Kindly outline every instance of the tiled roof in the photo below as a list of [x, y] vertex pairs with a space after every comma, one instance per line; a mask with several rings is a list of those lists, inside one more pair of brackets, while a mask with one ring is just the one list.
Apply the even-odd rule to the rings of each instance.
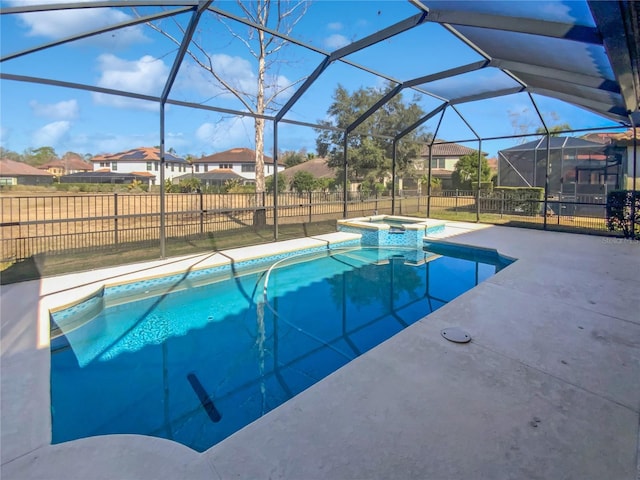
[[[113, 154], [103, 154], [94, 156], [91, 161], [93, 162], [110, 161], [160, 161], [160, 149], [153, 147], [142, 147], [130, 150]], [[174, 155], [165, 151], [165, 162], [189, 163], [185, 159]]]
[[[471, 148], [461, 145], [453, 143], [447, 144], [437, 144], [437, 143], [432, 146], [432, 157], [459, 157], [470, 154], [476, 153], [478, 150]], [[425, 145], [422, 151], [421, 156], [425, 157], [429, 157], [429, 146]]]
[[54, 160], [45, 164], [40, 167], [41, 169], [56, 168], [63, 168], [69, 170], [75, 170], [92, 171], [94, 166], [90, 163], [83, 160], [77, 156], [70, 156], [67, 158], [60, 159], [58, 160]]
[[229, 169], [215, 169], [204, 173], [196, 174], [198, 178], [210, 180], [227, 180], [232, 179], [247, 180], [246, 178], [241, 176]]
[[[615, 143], [617, 145], [630, 145], [632, 142], [634, 133], [633, 129], [629, 129], [622, 133], [604, 132], [596, 132], [587, 134], [580, 137], [585, 140], [603, 144]], [[635, 135], [636, 133], [636, 139], [640, 139], [640, 128], [636, 128]]]
[[640, 128], [630, 129], [623, 133], [618, 134], [613, 136], [614, 141], [618, 145], [633, 145], [634, 133], [636, 140], [640, 140]]
[[315, 178], [335, 178], [336, 174], [333, 168], [329, 167], [327, 164], [327, 158], [318, 157], [309, 160], [302, 163], [285, 169], [282, 173], [290, 180], [298, 171], [303, 171], [311, 173]]
[[589, 133], [580, 137], [585, 140], [590, 141], [597, 143], [604, 144], [609, 144], [615, 136], [620, 134], [608, 132], [592, 132], [594, 133]]
[[0, 159], [0, 175], [5, 176], [36, 176], [51, 177], [55, 175], [39, 169], [22, 162], [19, 162], [8, 159]]
[[[226, 163], [239, 164], [246, 163], [255, 164], [255, 150], [244, 148], [233, 148], [233, 149], [192, 160], [192, 164], [215, 163]], [[265, 164], [269, 163], [273, 163], [273, 158], [267, 155], [263, 156]], [[280, 166], [284, 164], [279, 161]]]

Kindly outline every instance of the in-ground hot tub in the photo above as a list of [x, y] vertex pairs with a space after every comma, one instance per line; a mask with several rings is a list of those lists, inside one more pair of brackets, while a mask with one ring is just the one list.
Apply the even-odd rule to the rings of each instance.
[[391, 215], [372, 215], [374, 216], [361, 217], [337, 221], [338, 231], [362, 234], [361, 244], [368, 246], [408, 246], [422, 248], [424, 236], [436, 233], [444, 229], [446, 221]]

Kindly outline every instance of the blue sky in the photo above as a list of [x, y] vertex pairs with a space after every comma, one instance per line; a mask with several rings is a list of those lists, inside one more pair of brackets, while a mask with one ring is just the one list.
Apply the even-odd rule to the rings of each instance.
[[[153, 103], [85, 91], [5, 80], [0, 80], [0, 145], [20, 153], [29, 147], [52, 146], [60, 156], [68, 151], [93, 154], [110, 153], [159, 144], [158, 106]], [[160, 96], [176, 53], [176, 44], [144, 24], [2, 62], [2, 72], [41, 77]], [[477, 54], [436, 24], [426, 24], [347, 57], [351, 61], [403, 81], [481, 59]], [[412, 4], [401, 0], [373, 1], [339, 1], [317, 0], [309, 5], [306, 15], [293, 27], [291, 36], [329, 52], [419, 12]], [[142, 15], [160, 12], [159, 8], [144, 7], [134, 12], [131, 8], [85, 9], [0, 16], [2, 34], [1, 51], [3, 56], [77, 33]], [[206, 155], [235, 147], [253, 147], [253, 119], [168, 105], [166, 112], [166, 148], [174, 148], [178, 154]], [[195, 36], [209, 55], [216, 69], [235, 87], [250, 92], [255, 89], [256, 63], [243, 43], [247, 29], [231, 21], [221, 22], [208, 12]], [[481, 136], [500, 136], [536, 130], [539, 124], [526, 94], [520, 93], [506, 97], [459, 105], [458, 109]], [[338, 62], [330, 66], [284, 118], [313, 123], [326, 119], [332, 94], [339, 83], [351, 91], [361, 87], [382, 86], [386, 81]], [[169, 98], [244, 111], [244, 105], [213, 83], [208, 73], [188, 60], [180, 70]], [[278, 97], [281, 105], [323, 59], [322, 55], [291, 44], [280, 52], [280, 60], [268, 78], [275, 88], [294, 84]], [[546, 97], [534, 97], [549, 124], [569, 123], [573, 128], [587, 128], [614, 124], [589, 112]], [[432, 91], [446, 97], [467, 87], [482, 92], [482, 85], [509, 85], [510, 80], [497, 71], [488, 69], [430, 85]], [[310, 128], [281, 124], [278, 137], [280, 150], [315, 149], [315, 132]], [[509, 3], [513, 7], [560, 19], [587, 15], [556, 1]], [[452, 141], [475, 138], [473, 133], [453, 111], [447, 110], [437, 137]], [[515, 145], [515, 140], [483, 142], [483, 150], [493, 156], [499, 149]], [[242, 14], [235, 0], [215, 1], [212, 5], [235, 14]], [[419, 95], [418, 103], [428, 112], [441, 102], [427, 95]], [[166, 19], [159, 25], [178, 39], [181, 35], [175, 21]], [[464, 2], [464, 8], [505, 8], [500, 3]], [[265, 142], [266, 154], [272, 154], [272, 130], [268, 124]], [[42, 1], [0, 1], [2, 7]], [[427, 132], [436, 129], [438, 116], [425, 124]], [[188, 14], [175, 17], [178, 24], [186, 27]], [[241, 39], [233, 38], [228, 29], [238, 32]], [[413, 95], [405, 91], [405, 100]]]

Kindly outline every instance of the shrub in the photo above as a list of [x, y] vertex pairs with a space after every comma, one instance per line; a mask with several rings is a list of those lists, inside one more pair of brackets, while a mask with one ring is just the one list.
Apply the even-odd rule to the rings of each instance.
[[[616, 190], [608, 193], [606, 206], [607, 226], [610, 231], [621, 231], [625, 238], [635, 238], [636, 234], [640, 236], [640, 192], [629, 190]], [[635, 210], [632, 217], [632, 207], [635, 202]], [[635, 223], [635, 229], [632, 227]]]
[[[481, 192], [492, 192], [494, 188], [494, 184], [490, 181], [481, 181], [480, 184], [480, 188]], [[478, 187], [478, 183], [477, 182], [473, 182], [472, 184], [472, 188], [474, 192], [476, 191]]]
[[[278, 193], [282, 193], [286, 191], [287, 187], [287, 177], [281, 172], [277, 172], [277, 183]], [[265, 186], [267, 193], [273, 193], [274, 189], [274, 182], [275, 178], [273, 174], [265, 178]]]
[[291, 180], [290, 185], [291, 189], [301, 194], [305, 192], [310, 192], [314, 190], [317, 186], [317, 181], [315, 177], [311, 173], [304, 171], [297, 171]]

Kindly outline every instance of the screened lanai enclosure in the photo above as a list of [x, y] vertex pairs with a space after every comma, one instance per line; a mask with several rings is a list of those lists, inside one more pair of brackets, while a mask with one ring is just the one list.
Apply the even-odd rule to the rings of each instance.
[[[459, 144], [497, 159], [496, 185], [541, 186], [547, 208], [535, 209], [535, 217], [547, 229], [549, 210], [560, 216], [568, 202], [580, 203], [579, 195], [600, 195], [610, 188], [638, 188], [637, 134], [622, 148], [612, 140], [640, 123], [639, 3], [632, 1], [394, 1], [126, 0], [67, 2], [1, 0], [2, 154], [49, 146], [60, 152], [79, 152], [87, 158], [138, 148], [158, 147], [161, 168], [139, 165], [158, 188], [134, 199], [125, 193], [67, 204], [72, 200], [30, 199], [16, 191], [4, 191], [2, 211], [3, 260], [17, 260], [60, 249], [97, 248], [89, 239], [99, 237], [102, 246], [132, 245], [143, 240], [157, 247], [156, 256], [166, 256], [169, 239], [216, 238], [219, 229], [241, 225], [269, 227], [272, 239], [281, 239], [286, 223], [304, 224], [388, 209], [389, 213], [432, 215], [466, 212], [476, 221], [484, 211], [501, 212], [495, 198], [478, 188], [452, 197], [438, 191], [432, 173], [434, 145]], [[237, 147], [255, 150], [255, 170], [247, 168], [256, 186], [248, 197], [223, 199], [196, 192], [169, 193], [167, 154], [196, 159]], [[326, 158], [336, 177], [335, 188], [289, 196], [278, 192], [278, 176], [265, 182], [264, 155], [272, 158], [274, 172], [283, 162], [283, 154], [292, 150]], [[412, 177], [426, 186], [410, 202], [400, 179]], [[367, 195], [359, 188], [369, 177], [389, 185], [388, 190]], [[608, 135], [605, 143], [597, 144], [578, 138], [594, 131]], [[142, 232], [123, 237], [127, 222]], [[482, 162], [477, 161], [477, 179], [482, 177]], [[107, 167], [124, 173], [125, 164]], [[603, 197], [597, 214], [603, 223]], [[193, 230], [181, 229], [193, 220]]]
[[549, 137], [549, 149], [545, 138], [499, 151], [498, 185], [516, 187], [545, 187], [547, 202], [555, 214], [585, 215], [598, 216], [601, 204], [605, 202], [609, 191], [621, 189], [625, 183], [625, 174], [629, 171], [625, 148], [612, 144], [603, 144], [573, 137]]

